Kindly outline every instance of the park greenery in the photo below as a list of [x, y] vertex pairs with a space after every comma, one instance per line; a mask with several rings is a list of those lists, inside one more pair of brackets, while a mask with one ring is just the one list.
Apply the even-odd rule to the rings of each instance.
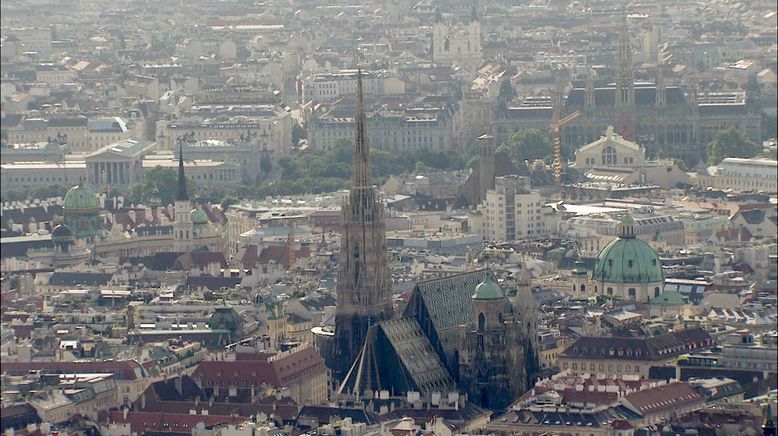
[[[178, 176], [177, 171], [171, 168], [165, 168], [158, 166], [144, 172], [143, 178], [141, 182], [130, 187], [128, 194], [128, 200], [130, 204], [152, 204], [158, 201], [164, 205], [170, 204], [174, 202], [177, 191], [177, 180]], [[187, 189], [190, 196], [194, 197], [197, 190], [195, 183], [191, 178], [187, 178]]]
[[729, 129], [718, 131], [708, 145], [708, 165], [717, 165], [725, 158], [729, 157], [748, 158], [756, 156], [762, 153], [762, 146], [752, 141], [744, 134], [733, 127]]

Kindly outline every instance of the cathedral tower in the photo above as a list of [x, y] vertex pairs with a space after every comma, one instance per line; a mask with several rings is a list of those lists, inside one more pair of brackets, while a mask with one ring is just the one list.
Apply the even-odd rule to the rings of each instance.
[[193, 228], [193, 224], [191, 218], [191, 212], [192, 208], [187, 191], [186, 180], [184, 169], [183, 154], [182, 144], [179, 144], [179, 164], [176, 196], [174, 206], [174, 246], [173, 251], [180, 253], [192, 250]]
[[337, 297], [335, 343], [335, 370], [337, 378], [342, 379], [357, 356], [364, 343], [369, 326], [392, 317], [391, 283], [388, 262], [383, 205], [372, 182], [366, 126], [363, 103], [362, 77], [360, 68], [357, 79], [354, 155], [354, 167], [349, 195], [342, 208], [343, 228], [341, 236], [340, 259], [337, 281]]
[[460, 330], [459, 365], [459, 385], [469, 396], [469, 400], [482, 407], [494, 410], [502, 410], [508, 406], [529, 388], [528, 372], [532, 366], [526, 359], [528, 354], [533, 358], [532, 346], [523, 329], [521, 316], [515, 312], [510, 302], [502, 289], [493, 279], [488, 271], [485, 280], [476, 286], [472, 299], [473, 311], [473, 323], [469, 326], [462, 326]]

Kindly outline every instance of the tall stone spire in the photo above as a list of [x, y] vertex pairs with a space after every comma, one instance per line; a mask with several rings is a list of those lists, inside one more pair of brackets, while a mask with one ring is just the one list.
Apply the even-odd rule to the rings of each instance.
[[177, 188], [176, 201], [189, 201], [189, 197], [187, 192], [185, 172], [184, 171], [183, 150], [183, 146], [180, 142], [179, 147], [179, 164], [178, 171]]
[[181, 143], [179, 143], [179, 167], [177, 185], [177, 189], [174, 206], [174, 221], [173, 225], [174, 241], [173, 251], [178, 253], [187, 252], [192, 249], [194, 236], [193, 225], [191, 218], [191, 212], [192, 208], [186, 186], [186, 179], [184, 171], [183, 154], [183, 148]]
[[343, 379], [362, 348], [369, 327], [392, 316], [391, 286], [387, 252], [383, 205], [372, 183], [366, 123], [363, 100], [362, 72], [359, 68], [357, 79], [354, 157], [354, 168], [349, 195], [342, 208], [343, 229], [341, 237], [340, 258], [338, 274], [334, 360], [331, 364], [338, 379]]
[[615, 102], [616, 107], [628, 108], [633, 107], [635, 103], [634, 74], [634, 67], [632, 61], [632, 55], [627, 18], [626, 6], [623, 6], [621, 14], [619, 29], [619, 40], [617, 56], [617, 62]]
[[354, 166], [354, 170], [351, 181], [352, 187], [362, 188], [367, 187], [372, 187], [372, 179], [369, 158], [369, 147], [366, 135], [366, 124], [364, 112], [363, 94], [362, 73], [361, 68], [359, 68], [357, 74], [356, 106], [355, 123]]

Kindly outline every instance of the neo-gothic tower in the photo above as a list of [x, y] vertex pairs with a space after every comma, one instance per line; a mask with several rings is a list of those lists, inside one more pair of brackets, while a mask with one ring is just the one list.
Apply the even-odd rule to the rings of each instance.
[[473, 324], [460, 327], [459, 370], [458, 378], [460, 386], [469, 396], [469, 400], [482, 407], [498, 411], [506, 408], [531, 386], [531, 378], [535, 375], [534, 352], [532, 342], [524, 325], [526, 317], [518, 313], [501, 288], [492, 278], [491, 273], [487, 273], [485, 280], [477, 286], [472, 296], [473, 310]]
[[616, 88], [615, 98], [616, 98], [615, 104], [617, 108], [629, 109], [635, 106], [635, 91], [634, 68], [632, 61], [632, 56], [626, 10], [623, 10], [619, 28], [619, 39], [617, 57], [615, 88]]
[[349, 195], [342, 208], [343, 228], [341, 237], [340, 260], [337, 280], [337, 297], [334, 363], [337, 378], [342, 379], [356, 358], [364, 343], [369, 326], [392, 317], [391, 287], [385, 231], [384, 208], [372, 182], [363, 100], [362, 77], [360, 68], [357, 79], [354, 156], [354, 167]]
[[182, 146], [180, 143], [179, 156], [179, 164], [176, 196], [174, 206], [174, 223], [173, 227], [174, 233], [174, 252], [180, 253], [190, 251], [193, 245], [193, 224], [191, 218], [191, 212], [192, 208], [187, 191], [186, 180], [184, 169], [183, 154]]

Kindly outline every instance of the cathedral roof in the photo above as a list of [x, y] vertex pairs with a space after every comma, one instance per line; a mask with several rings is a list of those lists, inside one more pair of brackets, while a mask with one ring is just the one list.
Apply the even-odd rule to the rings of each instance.
[[456, 389], [453, 379], [415, 318], [404, 317], [402, 318], [383, 321], [370, 328], [364, 345], [351, 370], [339, 389], [341, 393], [361, 393], [367, 390], [374, 391], [383, 389], [390, 390], [398, 394], [416, 391], [426, 396], [434, 392], [446, 393]]
[[[484, 270], [480, 270], [417, 283], [414, 293], [422, 300], [434, 327], [438, 332], [450, 328], [457, 328], [461, 325], [467, 325], [473, 323], [473, 309], [472, 296], [475, 289], [491, 272]], [[410, 303], [406, 310], [406, 316], [413, 316]]]

